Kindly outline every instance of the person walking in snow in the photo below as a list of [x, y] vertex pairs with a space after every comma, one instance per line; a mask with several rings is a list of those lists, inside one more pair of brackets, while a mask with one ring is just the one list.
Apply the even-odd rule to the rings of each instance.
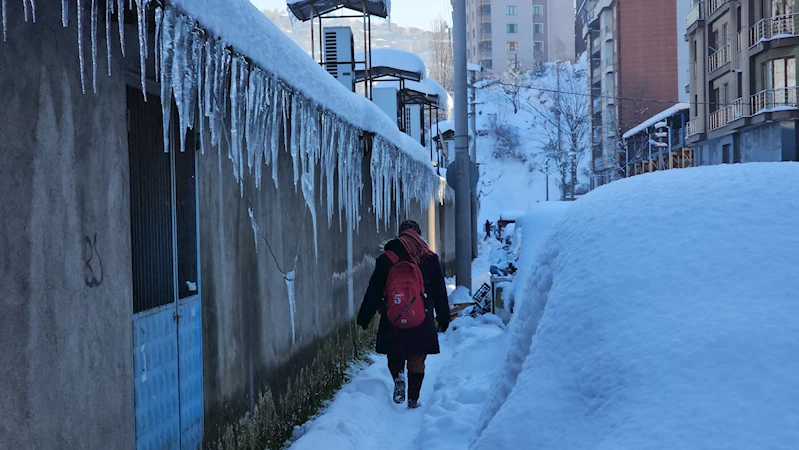
[[484, 241], [488, 239], [490, 237], [491, 227], [491, 222], [488, 220], [486, 220], [485, 225], [485, 231], [486, 235], [484, 239]]
[[408, 408], [419, 407], [419, 396], [424, 377], [426, 355], [440, 353], [436, 324], [438, 321], [438, 331], [445, 332], [450, 321], [448, 300], [443, 270], [438, 256], [430, 249], [421, 236], [421, 229], [415, 221], [407, 220], [400, 225], [398, 238], [386, 242], [383, 253], [379, 256], [358, 314], [357, 322], [363, 329], [367, 329], [374, 315], [379, 311], [381, 316], [376, 341], [376, 353], [387, 355], [388, 368], [394, 381], [393, 401], [398, 404], [405, 402], [406, 392], [405, 369], [407, 364], [407, 386]]

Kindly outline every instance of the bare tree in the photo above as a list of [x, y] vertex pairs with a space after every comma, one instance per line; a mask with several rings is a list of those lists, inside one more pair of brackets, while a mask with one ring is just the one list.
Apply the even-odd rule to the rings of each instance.
[[442, 16], [438, 16], [431, 24], [432, 34], [430, 42], [432, 57], [432, 65], [428, 68], [429, 76], [437, 81], [450, 93], [454, 91], [454, 59], [452, 43], [450, 36], [450, 29], [447, 22]]
[[515, 59], [513, 64], [509, 65], [507, 69], [499, 76], [499, 83], [493, 85], [493, 89], [498, 92], [513, 106], [514, 114], [518, 113], [521, 103], [521, 95], [522, 91], [530, 86], [530, 73], [529, 69]]
[[591, 125], [589, 114], [589, 96], [586, 71], [570, 63], [558, 63], [548, 66], [548, 76], [537, 79], [533, 84], [532, 94], [525, 99], [527, 103], [538, 115], [540, 128], [546, 138], [542, 148], [547, 159], [553, 162], [560, 176], [559, 185], [561, 192], [561, 199], [574, 198], [578, 177], [579, 165], [589, 144]]

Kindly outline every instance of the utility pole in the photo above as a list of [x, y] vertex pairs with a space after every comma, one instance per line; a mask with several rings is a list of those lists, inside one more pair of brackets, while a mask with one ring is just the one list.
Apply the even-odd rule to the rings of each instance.
[[546, 190], [546, 201], [549, 201], [549, 164], [550, 162], [548, 158], [545, 162], [545, 166]]
[[[561, 161], [565, 161], [562, 145], [562, 138], [561, 121], [560, 117], [561, 113], [561, 91], [560, 78], [561, 66], [560, 61], [557, 61], [555, 65], [556, 73], [556, 96], [555, 115], [557, 127], [557, 154]], [[565, 177], [562, 177], [561, 184], [562, 182], [561, 191], [562, 200], [566, 200], [566, 183]]]
[[[477, 140], [476, 127], [476, 71], [469, 71], [470, 77], [470, 109], [469, 107], [471, 137], [470, 146], [470, 160], [475, 164], [477, 163], [476, 154], [476, 144]], [[478, 232], [477, 223], [478, 213], [477, 194], [476, 188], [471, 190], [471, 202], [472, 236], [471, 242], [472, 246], [472, 259], [477, 258], [478, 254]], [[470, 188], [474, 184], [475, 180], [471, 180]]]
[[466, 39], [466, 11], [465, 0], [453, 0], [454, 68], [454, 91], [455, 109], [454, 107], [456, 166], [457, 170], [455, 191], [456, 201], [456, 284], [467, 288], [471, 292], [471, 228], [470, 167], [468, 142], [467, 85]]

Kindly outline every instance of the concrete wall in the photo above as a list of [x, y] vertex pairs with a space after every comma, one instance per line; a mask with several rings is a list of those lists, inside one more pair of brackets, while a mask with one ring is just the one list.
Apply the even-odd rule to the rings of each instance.
[[[138, 85], [138, 40], [127, 32], [127, 59], [119, 54], [116, 26], [112, 26], [112, 78], [107, 77], [103, 29], [98, 52], [98, 94], [91, 93], [91, 52], [88, 26], [83, 30], [87, 94], [81, 93], [74, 10], [68, 28], [62, 28], [59, 8], [39, 8], [36, 24], [23, 22], [22, 4], [8, 3], [8, 42], [0, 43], [0, 90], [4, 103], [0, 113], [0, 232], [0, 442], [0, 448], [90, 448], [131, 449], [135, 445], [132, 345], [132, 296], [130, 200], [125, 84]], [[294, 189], [291, 160], [285, 151], [279, 157], [279, 188], [274, 187], [268, 169], [259, 190], [248, 176], [246, 185], [259, 223], [274, 252], [274, 259], [263, 239], [256, 246], [246, 200], [241, 197], [225, 147], [199, 156], [197, 168], [203, 322], [203, 367], [206, 441], [222, 425], [252, 407], [262, 386], [281, 378], [282, 369], [314, 357], [310, 348], [348, 323], [358, 309], [382, 242], [394, 235], [397, 222], [406, 217], [392, 218], [392, 230], [378, 232], [372, 207], [368, 154], [364, 157], [362, 172], [364, 187], [359, 231], [353, 235], [350, 257], [346, 232], [339, 231], [337, 213], [328, 229], [326, 206], [316, 200], [318, 259], [314, 251], [314, 227], [303, 196]], [[409, 213], [431, 236], [445, 264], [454, 260], [454, 210], [452, 203], [429, 214], [416, 202]], [[278, 267], [284, 272], [296, 269], [294, 337], [286, 284]], [[161, 102], [151, 93], [148, 101]]]
[[104, 45], [98, 63], [98, 95], [91, 93], [90, 48], [87, 44], [87, 94], [81, 94], [74, 10], [70, 10], [70, 28], [61, 28], [60, 8], [37, 8], [36, 24], [24, 22], [21, 2], [8, 2], [8, 41], [0, 44], [0, 91], [3, 101], [0, 112], [0, 242], [0, 449], [133, 448], [134, 441], [129, 200], [129, 182], [123, 71], [117, 44], [114, 48], [113, 77], [107, 78]]
[[[328, 229], [326, 205], [316, 200], [318, 259], [314, 254], [314, 230], [310, 212], [301, 193], [294, 190], [291, 157], [282, 151], [279, 158], [279, 185], [277, 189], [267, 173], [259, 190], [255, 188], [251, 177], [246, 176], [245, 183], [259, 225], [274, 253], [274, 258], [261, 236], [256, 251], [247, 198], [241, 198], [227, 149], [200, 156], [198, 171], [200, 204], [201, 280], [203, 284], [204, 356], [206, 435], [216, 435], [218, 429], [252, 408], [265, 385], [274, 391], [281, 383], [280, 374], [286, 366], [300, 363], [295, 357], [351, 320], [357, 312], [379, 253], [379, 244], [395, 235], [397, 223], [407, 217], [392, 218], [389, 232], [376, 233], [376, 217], [371, 211], [371, 182], [368, 157], [364, 159], [362, 170], [364, 187], [359, 229], [352, 237], [352, 259], [348, 261], [346, 223], [344, 232], [339, 231], [339, 215], [334, 213], [332, 227]], [[423, 232], [445, 261], [454, 259], [454, 223], [442, 227], [441, 222], [449, 223], [453, 204], [433, 209], [431, 215], [415, 202], [407, 216], [420, 223]], [[287, 287], [282, 274], [294, 269], [296, 274], [295, 285], [294, 340]], [[352, 272], [351, 291], [348, 287], [348, 269]]]

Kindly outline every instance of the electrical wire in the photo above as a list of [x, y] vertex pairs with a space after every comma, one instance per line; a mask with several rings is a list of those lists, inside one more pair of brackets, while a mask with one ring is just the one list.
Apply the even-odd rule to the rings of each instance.
[[534, 87], [529, 85], [521, 85], [510, 83], [498, 82], [499, 85], [511, 87], [528, 89], [552, 93], [558, 93], [567, 95], [588, 96], [586, 97], [620, 100], [625, 100], [652, 103], [664, 103], [672, 105], [680, 103], [687, 103], [691, 105], [715, 105], [721, 107], [732, 106], [736, 105], [747, 106], [754, 104], [747, 102], [726, 103], [716, 102], [689, 102], [674, 101], [659, 99], [640, 98], [634, 97], [612, 96], [605, 96], [603, 95], [595, 96], [589, 93], [563, 91], [561, 90]]

